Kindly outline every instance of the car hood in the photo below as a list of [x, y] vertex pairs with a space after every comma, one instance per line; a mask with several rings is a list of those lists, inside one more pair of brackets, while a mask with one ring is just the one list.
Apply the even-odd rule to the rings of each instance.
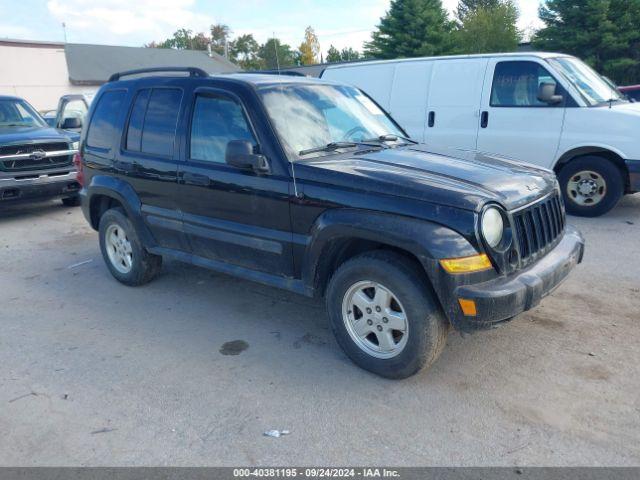
[[78, 133], [46, 127], [4, 127], [0, 126], [0, 145], [4, 145], [20, 143], [28, 143], [46, 141], [59, 141], [72, 142], [79, 141], [80, 137]]
[[598, 108], [601, 108], [614, 111], [614, 112], [626, 114], [631, 115], [640, 116], [640, 102], [621, 102], [617, 103], [612, 103], [611, 108], [607, 104], [602, 105]]
[[523, 206], [551, 192], [556, 186], [555, 176], [552, 171], [523, 164], [511, 160], [464, 150], [433, 150], [425, 145], [412, 145], [373, 151], [331, 155], [296, 161], [296, 176], [314, 181], [319, 181], [382, 194], [407, 197], [438, 204], [478, 211], [488, 202], [497, 202], [508, 210]]

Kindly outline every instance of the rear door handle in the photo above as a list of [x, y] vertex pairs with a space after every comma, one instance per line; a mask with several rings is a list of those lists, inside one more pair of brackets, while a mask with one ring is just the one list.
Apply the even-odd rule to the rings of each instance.
[[206, 186], [210, 185], [210, 179], [207, 175], [198, 174], [187, 172], [183, 173], [183, 179], [185, 184], [198, 185], [202, 186]]
[[435, 113], [434, 111], [430, 111], [428, 115], [428, 127], [432, 128], [435, 124]]
[[488, 111], [483, 111], [481, 114], [481, 119], [480, 124], [481, 128], [487, 128], [488, 125], [489, 115]]

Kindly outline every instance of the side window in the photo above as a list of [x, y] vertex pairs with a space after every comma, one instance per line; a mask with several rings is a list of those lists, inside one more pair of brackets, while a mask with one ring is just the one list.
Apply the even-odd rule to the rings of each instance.
[[557, 82], [545, 68], [535, 62], [521, 61], [509, 61], [498, 63], [495, 68], [491, 96], [491, 107], [550, 107], [547, 103], [538, 100], [539, 87], [544, 83], [554, 83], [558, 89]]
[[199, 95], [196, 99], [193, 114], [190, 143], [190, 159], [221, 163], [225, 163], [225, 152], [228, 143], [233, 140], [243, 140], [250, 141], [254, 146], [257, 144], [241, 107], [238, 103], [228, 98]]
[[143, 125], [150, 93], [150, 89], [143, 89], [138, 92], [135, 98], [131, 114], [129, 120], [126, 139], [126, 150], [135, 151], [139, 152], [141, 148], [142, 133]]
[[[175, 138], [177, 121], [182, 97], [182, 90], [173, 88], [159, 88], [151, 90], [147, 103], [140, 140], [140, 152], [164, 156], [172, 156]], [[142, 115], [138, 109], [138, 115]]]
[[100, 97], [92, 118], [87, 135], [86, 144], [91, 147], [106, 148], [112, 148], [117, 126], [116, 123], [121, 110], [125, 94], [125, 90], [113, 90], [104, 92]]

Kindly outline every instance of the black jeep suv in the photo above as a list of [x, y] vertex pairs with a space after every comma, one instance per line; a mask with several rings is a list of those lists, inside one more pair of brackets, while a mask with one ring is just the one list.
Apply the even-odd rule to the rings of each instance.
[[553, 172], [459, 151], [457, 157], [435, 153], [407, 138], [405, 132], [370, 98], [355, 88], [313, 79], [255, 74], [208, 75], [198, 69], [186, 69], [190, 76], [141, 76], [124, 81], [116, 74], [101, 88], [89, 112], [89, 124], [81, 141], [82, 208], [87, 219], [98, 232], [102, 254], [113, 276], [126, 285], [140, 285], [154, 278], [165, 256], [310, 296], [325, 296], [331, 326], [339, 344], [353, 361], [364, 368], [390, 378], [403, 378], [432, 363], [442, 350], [450, 324], [463, 333], [491, 327], [531, 308], [554, 289], [583, 257], [584, 241], [576, 230], [566, 225], [563, 203]]
[[64, 204], [70, 206], [79, 204], [78, 192], [81, 187], [76, 180], [76, 169], [73, 164], [73, 157], [77, 150], [80, 134], [73, 132], [50, 128], [38, 113], [23, 99], [10, 96], [0, 96], [0, 205], [10, 202], [55, 198], [61, 198]]

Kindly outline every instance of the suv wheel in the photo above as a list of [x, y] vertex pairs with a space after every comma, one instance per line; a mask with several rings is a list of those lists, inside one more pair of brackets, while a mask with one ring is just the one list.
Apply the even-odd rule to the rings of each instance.
[[80, 196], [76, 195], [75, 196], [63, 198], [61, 200], [63, 205], [69, 207], [75, 207], [80, 205], [81, 201]]
[[595, 156], [584, 156], [570, 162], [561, 169], [558, 176], [567, 212], [573, 215], [588, 217], [594, 217], [602, 215], [608, 212], [618, 203], [624, 192], [624, 183], [622, 174], [618, 168], [606, 158]]
[[141, 285], [150, 281], [159, 273], [162, 262], [162, 257], [148, 253], [141, 244], [134, 227], [121, 208], [114, 208], [104, 213], [100, 220], [99, 231], [100, 245], [103, 257], [112, 275], [120, 282], [132, 286]]
[[344, 263], [334, 274], [329, 283], [326, 298], [327, 308], [332, 329], [340, 346], [351, 359], [362, 368], [388, 378], [405, 378], [430, 365], [438, 358], [445, 344], [448, 327], [448, 323], [433, 296], [422, 271], [406, 258], [393, 252], [377, 251], [360, 255]]

